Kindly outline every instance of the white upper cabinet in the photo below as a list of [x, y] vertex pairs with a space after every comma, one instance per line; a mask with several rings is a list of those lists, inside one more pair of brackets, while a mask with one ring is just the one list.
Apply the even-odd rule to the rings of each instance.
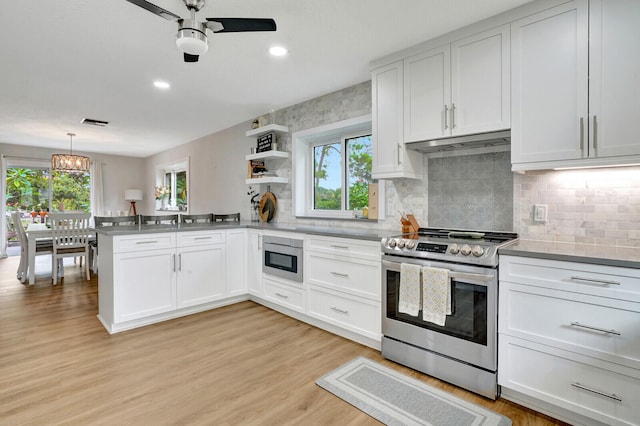
[[636, 25], [640, 17], [640, 3], [636, 0], [575, 0], [513, 22], [511, 30], [512, 56], [512, 170], [545, 169], [563, 167], [628, 164], [640, 161], [640, 143], [635, 135], [634, 119], [640, 109], [640, 85], [636, 84], [640, 74], [640, 26]]
[[636, 126], [640, 109], [640, 0], [592, 0], [590, 4], [590, 58], [589, 71], [590, 75], [589, 98], [590, 119], [589, 124], [590, 151], [598, 158], [607, 157], [640, 155], [640, 140], [637, 135]]
[[404, 59], [404, 142], [414, 142], [445, 137], [508, 129], [510, 125], [510, 60], [509, 25], [504, 25]]
[[401, 60], [372, 70], [372, 125], [373, 129], [372, 178], [422, 178], [422, 155], [416, 152], [406, 150], [404, 143], [403, 130], [403, 64]]
[[452, 135], [461, 135], [508, 129], [511, 125], [510, 98], [510, 28], [508, 24], [503, 26], [474, 35], [452, 43], [451, 48], [451, 87], [450, 126]]

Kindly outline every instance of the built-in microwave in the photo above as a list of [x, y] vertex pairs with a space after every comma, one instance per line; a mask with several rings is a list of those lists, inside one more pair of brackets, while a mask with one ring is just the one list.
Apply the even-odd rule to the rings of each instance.
[[263, 273], [299, 282], [303, 282], [303, 240], [287, 238], [265, 235], [263, 239]]

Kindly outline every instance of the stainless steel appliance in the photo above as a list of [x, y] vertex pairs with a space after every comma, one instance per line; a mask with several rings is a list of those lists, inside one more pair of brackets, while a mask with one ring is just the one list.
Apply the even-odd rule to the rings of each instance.
[[263, 272], [272, 275], [299, 282], [303, 282], [303, 240], [264, 235], [263, 240]]
[[[497, 375], [497, 343], [498, 249], [516, 240], [518, 234], [507, 232], [482, 232], [428, 228], [420, 228], [417, 233], [382, 238], [383, 288], [382, 353], [384, 357], [495, 400], [498, 396]], [[416, 316], [399, 312], [398, 308], [400, 289], [402, 263], [447, 269], [450, 282], [452, 313], [446, 317], [445, 325], [440, 326], [422, 319], [422, 311]]]

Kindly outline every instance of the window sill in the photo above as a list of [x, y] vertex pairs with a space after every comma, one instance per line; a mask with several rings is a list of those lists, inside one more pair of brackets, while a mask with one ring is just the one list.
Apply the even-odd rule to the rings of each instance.
[[319, 220], [341, 221], [358, 222], [364, 222], [377, 223], [379, 219], [372, 219], [361, 217], [356, 218], [352, 217], [340, 217], [318, 216], [294, 216], [298, 219]]

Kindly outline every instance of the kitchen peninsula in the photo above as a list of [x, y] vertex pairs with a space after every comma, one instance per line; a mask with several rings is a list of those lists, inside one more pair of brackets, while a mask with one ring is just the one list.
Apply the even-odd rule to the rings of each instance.
[[[379, 326], [380, 293], [379, 242], [384, 231], [363, 229], [305, 227], [244, 222], [219, 222], [170, 225], [135, 225], [103, 228], [98, 230], [99, 306], [98, 318], [110, 334], [251, 299], [281, 312], [371, 346], [379, 346], [380, 335]], [[305, 240], [305, 258], [316, 250], [332, 262], [340, 262], [339, 268], [348, 267], [348, 259], [369, 268], [371, 292], [361, 299], [357, 290], [350, 290], [346, 282], [344, 288], [329, 288], [325, 295], [334, 290], [334, 299], [327, 302], [335, 306], [336, 300], [357, 305], [351, 309], [347, 318], [333, 318], [322, 313], [322, 307], [307, 305], [306, 289], [317, 292], [332, 284], [313, 279], [312, 270], [305, 271], [305, 283], [299, 283], [300, 309], [296, 310], [270, 297], [268, 287], [284, 289], [293, 284], [270, 277], [263, 293], [261, 238], [263, 234], [291, 236]], [[341, 250], [337, 255], [330, 250]], [[308, 262], [313, 265], [315, 257]], [[273, 294], [285, 294], [281, 291]]]

